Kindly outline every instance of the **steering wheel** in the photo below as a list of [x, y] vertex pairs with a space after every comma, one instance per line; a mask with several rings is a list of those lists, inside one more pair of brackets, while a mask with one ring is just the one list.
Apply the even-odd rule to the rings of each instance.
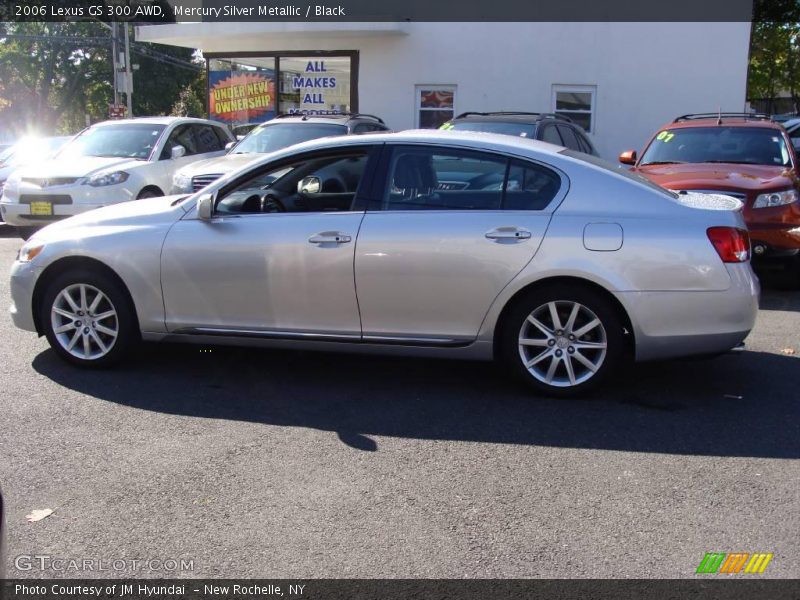
[[261, 213], [273, 213], [286, 212], [286, 208], [278, 197], [273, 194], [269, 193], [261, 197]]

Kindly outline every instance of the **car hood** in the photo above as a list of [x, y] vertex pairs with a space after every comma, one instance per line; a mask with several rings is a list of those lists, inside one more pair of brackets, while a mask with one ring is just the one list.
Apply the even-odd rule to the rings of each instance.
[[219, 157], [202, 160], [190, 164], [180, 169], [179, 174], [185, 176], [192, 177], [200, 175], [209, 175], [213, 174], [222, 175], [232, 172], [255, 160], [260, 158], [264, 155], [252, 153], [242, 153], [240, 154], [227, 154]]
[[151, 227], [161, 225], [169, 225], [185, 214], [186, 209], [180, 204], [172, 205], [175, 201], [186, 197], [187, 194], [169, 196], [124, 202], [89, 211], [51, 224], [37, 232], [33, 237], [42, 241], [46, 241], [71, 237], [81, 237], [92, 235], [95, 230], [110, 234], [114, 230]]
[[637, 171], [662, 187], [679, 190], [699, 189], [738, 191], [745, 193], [750, 191], [767, 190], [793, 187], [797, 182], [797, 176], [793, 169], [781, 166], [759, 165], [747, 165], [727, 163], [698, 163], [694, 164], [678, 164], [643, 166], [637, 167]]
[[16, 176], [21, 177], [44, 178], [69, 177], [84, 177], [98, 172], [112, 169], [117, 170], [124, 170], [138, 167], [146, 163], [146, 161], [127, 158], [85, 156], [87, 157], [61, 158], [53, 159], [22, 167], [16, 171]]

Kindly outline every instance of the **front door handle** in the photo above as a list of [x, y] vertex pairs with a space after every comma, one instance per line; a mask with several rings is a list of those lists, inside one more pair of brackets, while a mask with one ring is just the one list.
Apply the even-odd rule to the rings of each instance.
[[499, 227], [486, 232], [485, 237], [492, 240], [519, 240], [530, 239], [532, 235], [530, 231], [516, 227]]
[[343, 233], [334, 231], [326, 231], [328, 232], [323, 232], [313, 235], [308, 239], [309, 243], [316, 244], [337, 244], [348, 243], [352, 241], [352, 237]]

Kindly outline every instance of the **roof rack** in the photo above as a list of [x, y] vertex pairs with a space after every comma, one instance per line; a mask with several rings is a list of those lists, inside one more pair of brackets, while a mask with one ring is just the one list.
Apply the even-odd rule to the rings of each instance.
[[772, 120], [771, 116], [761, 113], [747, 113], [725, 112], [717, 112], [715, 113], [700, 113], [683, 115], [675, 118], [674, 123], [699, 119], [704, 119], [717, 118], [719, 122], [724, 118], [739, 118], [757, 120]]
[[319, 114], [311, 113], [293, 112], [295, 113], [282, 113], [273, 118], [301, 117], [305, 120], [309, 118], [334, 118], [344, 116], [352, 118], [367, 118], [372, 119], [384, 125], [386, 124], [380, 117], [370, 114], [364, 113], [342, 112], [336, 112]]
[[481, 112], [472, 111], [459, 114], [455, 119], [472, 116], [493, 116], [497, 115], [502, 116], [536, 116], [542, 119], [555, 119], [562, 120], [566, 122], [572, 122], [572, 120], [565, 116], [554, 113], [526, 112], [527, 111], [503, 111]]

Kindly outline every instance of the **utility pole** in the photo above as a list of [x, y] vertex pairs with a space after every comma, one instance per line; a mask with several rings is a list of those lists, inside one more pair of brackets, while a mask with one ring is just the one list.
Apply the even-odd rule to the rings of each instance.
[[118, 30], [116, 21], [110, 24], [111, 33], [112, 51], [111, 53], [112, 57], [113, 87], [113, 99], [112, 104], [116, 107], [119, 103], [119, 88], [118, 65], [119, 49]]
[[133, 82], [133, 66], [131, 63], [130, 44], [129, 35], [129, 26], [127, 22], [124, 22], [121, 27], [124, 27], [124, 69], [127, 109], [127, 114], [128, 118], [133, 117], [132, 106]]

